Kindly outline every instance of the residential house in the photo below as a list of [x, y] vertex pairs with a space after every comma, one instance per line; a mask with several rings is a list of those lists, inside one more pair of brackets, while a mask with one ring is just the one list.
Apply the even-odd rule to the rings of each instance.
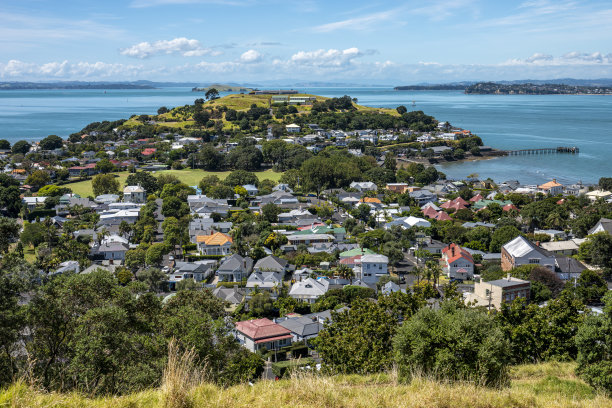
[[454, 243], [452, 243], [442, 250], [442, 255], [441, 262], [443, 265], [443, 270], [449, 279], [456, 279], [469, 280], [473, 279], [475, 262], [471, 254], [467, 251]]
[[361, 256], [360, 262], [360, 269], [356, 275], [356, 278], [359, 279], [367, 284], [375, 284], [383, 276], [388, 275], [388, 257], [378, 254], [369, 254]]
[[225, 258], [224, 258], [216, 272], [221, 282], [240, 282], [244, 279], [246, 279], [253, 269], [253, 260], [249, 257], [243, 257], [238, 254], [234, 254]]
[[546, 235], [553, 239], [561, 240], [566, 239], [567, 235], [564, 231], [560, 230], [548, 229], [544, 230], [540, 229], [535, 229], [533, 234], [537, 234]]
[[465, 301], [471, 304], [474, 302], [476, 306], [494, 307], [499, 310], [502, 303], [509, 303], [518, 298], [523, 298], [529, 301], [530, 297], [530, 282], [512, 277], [508, 274], [506, 278], [486, 282], [482, 281], [475, 283], [474, 292], [465, 294]]
[[319, 297], [324, 295], [329, 290], [329, 281], [323, 278], [319, 279], [307, 278], [307, 279], [300, 281], [294, 283], [289, 292], [289, 296], [297, 300], [311, 304], [316, 302]]
[[123, 198], [124, 202], [137, 203], [146, 203], [146, 193], [143, 187], [138, 185], [136, 186], [126, 186], [123, 191]]
[[171, 290], [175, 290], [178, 282], [188, 279], [192, 279], [197, 282], [201, 282], [208, 278], [212, 273], [215, 262], [214, 260], [202, 260], [204, 261], [188, 262], [176, 262], [172, 272], [168, 274], [168, 282]]
[[250, 294], [257, 289], [258, 290], [274, 291], [277, 288], [281, 288], [283, 284], [283, 276], [282, 272], [272, 271], [254, 271], [248, 278], [246, 283], [247, 293]]
[[196, 242], [198, 249], [202, 255], [226, 255], [230, 254], [231, 250], [231, 246], [233, 241], [229, 235], [220, 232], [216, 232], [209, 235], [200, 235], [196, 236]]
[[287, 272], [291, 271], [292, 267], [287, 260], [271, 255], [265, 257], [258, 260], [255, 264], [253, 269], [256, 272], [270, 271], [280, 273], [282, 278]]
[[555, 272], [560, 279], [566, 281], [578, 279], [580, 275], [586, 269], [586, 266], [576, 259], [571, 257], [559, 256], [555, 258]]
[[128, 245], [122, 242], [107, 241], [102, 243], [98, 246], [96, 245], [92, 250], [93, 255], [99, 254], [102, 258], [106, 260], [116, 261], [124, 261], [126, 252], [130, 249]]
[[409, 193], [410, 197], [416, 200], [418, 207], [422, 206], [427, 203], [436, 201], [437, 197], [432, 193], [426, 190], [418, 190]]
[[391, 281], [389, 281], [384, 285], [382, 286], [381, 291], [383, 295], [389, 295], [396, 292], [403, 292], [399, 285]]
[[243, 302], [246, 293], [244, 289], [236, 287], [226, 288], [221, 286], [213, 290], [213, 295], [223, 300], [232, 304], [233, 305], [237, 305]]
[[240, 344], [252, 352], [256, 352], [259, 350], [276, 350], [291, 345], [293, 336], [290, 330], [266, 318], [237, 322], [235, 328], [236, 337]]
[[33, 211], [38, 207], [43, 207], [46, 199], [46, 195], [41, 197], [25, 197], [22, 199], [23, 203], [27, 206], [28, 211]]
[[575, 239], [560, 241], [542, 242], [540, 245], [542, 248], [556, 255], [565, 255], [569, 256], [578, 254], [579, 246], [586, 240], [584, 239], [573, 238]]
[[593, 228], [588, 231], [588, 235], [594, 234], [600, 232], [606, 232], [611, 235], [612, 235], [612, 219], [605, 218], [601, 218]]
[[406, 192], [409, 188], [409, 185], [406, 183], [387, 183], [386, 185], [386, 189], [395, 193], [402, 194]]
[[304, 234], [296, 234], [298, 233], [287, 236], [288, 240], [291, 245], [298, 245], [302, 244], [306, 245], [334, 242], [334, 236], [327, 234], [308, 233]]
[[295, 317], [288, 317], [284, 319], [278, 319], [278, 324], [290, 331], [293, 337], [293, 342], [303, 342], [307, 343], [308, 340], [318, 336], [319, 331], [323, 329], [323, 323], [316, 318], [301, 316], [297, 316]]
[[298, 125], [294, 124], [290, 124], [285, 126], [288, 133], [298, 133], [301, 131], [301, 127]]
[[257, 187], [255, 185], [249, 184], [247, 184], [242, 186], [246, 191], [249, 196], [256, 196], [258, 193], [259, 192]]
[[555, 269], [555, 258], [553, 254], [542, 248], [534, 244], [530, 241], [522, 236], [519, 236], [502, 246], [502, 260], [501, 262], [502, 270], [507, 271], [522, 265], [538, 265], [549, 268], [553, 272]]
[[557, 182], [556, 183], [556, 178], [551, 181], [538, 186], [538, 191], [543, 193], [546, 194], [554, 196], [555, 195], [562, 194], [563, 192], [563, 185]]
[[370, 191], [376, 191], [378, 188], [376, 184], [372, 182], [368, 182], [367, 181], [363, 182], [353, 182], [348, 186], [351, 188], [357, 190], [361, 192]]
[[607, 200], [611, 199], [612, 197], [612, 192], [608, 191], [599, 190], [595, 190], [586, 193], [586, 197], [590, 199], [592, 201], [597, 201], [598, 199]]

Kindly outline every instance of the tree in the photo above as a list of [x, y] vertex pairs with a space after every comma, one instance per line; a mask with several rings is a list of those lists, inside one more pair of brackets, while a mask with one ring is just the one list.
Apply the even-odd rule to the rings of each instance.
[[596, 265], [605, 268], [612, 269], [612, 236], [606, 232], [601, 232], [588, 236], [586, 241], [580, 245], [578, 254], [579, 258], [590, 264]]
[[278, 220], [278, 214], [282, 213], [283, 210], [279, 207], [273, 203], [269, 203], [261, 207], [261, 214], [264, 219], [271, 223], [276, 223]]
[[23, 229], [20, 238], [21, 242], [26, 245], [30, 245], [36, 247], [45, 241], [44, 226], [39, 222], [34, 223], [24, 222]]
[[26, 141], [21, 140], [15, 143], [10, 151], [14, 154], [20, 154], [24, 155], [30, 151], [31, 145]]
[[136, 248], [126, 251], [125, 258], [125, 266], [129, 268], [133, 271], [145, 266], [146, 258], [146, 248], [140, 246]]
[[575, 292], [578, 298], [585, 304], [596, 304], [600, 303], [602, 298], [608, 290], [606, 282], [599, 272], [588, 269], [584, 269], [581, 273], [576, 283]]
[[95, 167], [99, 172], [104, 173], [109, 173], [115, 171], [116, 169], [115, 165], [110, 162], [111, 161], [106, 158], [102, 158], [98, 163], [97, 162]]
[[202, 126], [206, 125], [210, 119], [210, 114], [208, 110], [202, 110], [197, 112], [193, 115], [193, 119], [196, 124], [201, 127]]
[[215, 88], [210, 88], [205, 94], [205, 98], [208, 100], [213, 100], [219, 98], [219, 91]]
[[58, 149], [63, 147], [63, 139], [60, 137], [56, 135], [50, 135], [40, 140], [39, 145], [41, 149], [46, 150], [53, 150]]
[[425, 376], [447, 381], [468, 381], [487, 386], [501, 386], [508, 383], [508, 366], [509, 358], [508, 343], [492, 317], [476, 310], [460, 308], [453, 303], [445, 302], [440, 310], [422, 308], [402, 325], [393, 341], [394, 359], [399, 370], [400, 379], [410, 380], [414, 372], [418, 372]]
[[124, 185], [140, 185], [148, 194], [153, 193], [157, 191], [159, 186], [157, 180], [150, 172], [144, 171], [139, 171], [138, 172], [128, 175]]
[[5, 139], [0, 139], [0, 150], [9, 150], [11, 149], [11, 145], [9, 141]]
[[38, 189], [50, 183], [51, 178], [47, 172], [43, 170], [36, 170], [28, 176], [25, 183], [30, 185], [36, 189]]
[[402, 105], [401, 105], [397, 107], [396, 110], [400, 115], [404, 115], [402, 114], [407, 113], [407, 109], [406, 106]]
[[259, 170], [262, 162], [263, 162], [263, 156], [261, 151], [254, 146], [245, 146], [243, 147], [238, 147], [232, 150], [227, 154], [226, 163], [236, 169], [250, 171]]
[[186, 202], [183, 201], [179, 198], [174, 196], [170, 196], [163, 199], [162, 210], [162, 214], [166, 217], [173, 217], [180, 218], [188, 214], [189, 214], [189, 207]]
[[257, 176], [253, 173], [248, 171], [242, 170], [235, 170], [230, 173], [224, 180], [224, 184], [233, 188], [233, 187], [238, 186], [242, 186], [248, 184], [258, 185], [258, 180]]
[[167, 107], [163, 106], [161, 107], [157, 110], [157, 114], [160, 115], [164, 114], [169, 112], [169, 109]]
[[16, 241], [19, 237], [20, 230], [20, 226], [13, 219], [5, 217], [0, 217], [0, 254], [5, 254], [8, 250], [10, 244]]
[[491, 241], [489, 247], [490, 252], [498, 253], [501, 251], [501, 247], [508, 242], [520, 235], [520, 231], [516, 227], [507, 225], [497, 229], [492, 233], [491, 237]]
[[580, 326], [576, 335], [576, 343], [578, 351], [576, 373], [581, 377], [590, 385], [612, 396], [612, 291], [609, 291], [604, 298], [605, 307], [603, 315], [591, 315], [587, 317], [584, 323]]
[[397, 329], [397, 320], [382, 306], [376, 303], [365, 300], [356, 300], [351, 304], [351, 308], [342, 312], [332, 311], [332, 322], [326, 325], [313, 342], [323, 361], [323, 367], [327, 372], [347, 374], [354, 373], [362, 374], [379, 372], [391, 367], [392, 339]]
[[157, 265], [162, 262], [163, 255], [168, 252], [168, 248], [166, 244], [162, 243], [154, 243], [147, 249], [146, 254], [146, 263], [149, 265]]
[[224, 155], [216, 150], [211, 144], [207, 144], [200, 150], [198, 159], [201, 166], [206, 170], [213, 171], [218, 170], [222, 168], [224, 164]]
[[109, 174], [98, 174], [93, 178], [91, 182], [94, 195], [97, 196], [104, 194], [115, 194], [119, 193], [119, 182], [113, 175]]
[[602, 177], [599, 179], [599, 183], [598, 183], [600, 188], [605, 191], [612, 191], [612, 177]]

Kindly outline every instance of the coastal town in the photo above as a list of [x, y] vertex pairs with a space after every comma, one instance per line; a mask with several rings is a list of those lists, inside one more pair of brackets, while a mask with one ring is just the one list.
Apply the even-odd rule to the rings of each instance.
[[[223, 321], [235, 345], [249, 351], [240, 379], [280, 379], [298, 369], [344, 371], [343, 365], [363, 363], [367, 373], [388, 367], [391, 355], [378, 351], [351, 361], [351, 346], [362, 352], [380, 344], [349, 332], [371, 316], [394, 316], [382, 325], [394, 334], [398, 325], [421, 309], [441, 312], [450, 301], [459, 308], [480, 310], [489, 315], [505, 316], [516, 308], [549, 317], [559, 309], [573, 310], [571, 319], [580, 319], [581, 314], [603, 315], [604, 298], [612, 284], [612, 178], [602, 177], [598, 184], [563, 184], [554, 179], [539, 185], [525, 185], [511, 177], [500, 182], [475, 174], [463, 180], [447, 180], [431, 163], [481, 157], [492, 150], [477, 135], [402, 106], [394, 110], [365, 112], [349, 97], [328, 99], [279, 92], [261, 95], [241, 109], [228, 108], [214, 93], [190, 106], [159, 110], [157, 115], [135, 116], [126, 121], [94, 123], [65, 140], [54, 135], [33, 143], [0, 141], [3, 171], [0, 177], [2, 267], [9, 271], [29, 270], [36, 284], [20, 291], [34, 307], [51, 308], [53, 282], [69, 282], [86, 287], [92, 302], [99, 285], [108, 285], [152, 297], [148, 307], [178, 311], [177, 330], [210, 330], [189, 319], [180, 302], [208, 310], [210, 302], [220, 305], [207, 321]], [[16, 343], [24, 326], [32, 332], [22, 343], [42, 341], [50, 329], [35, 318], [14, 332]], [[83, 320], [88, 315], [63, 295], [56, 295]], [[566, 344], [556, 357], [575, 358], [577, 349]], [[527, 318], [505, 325], [509, 332], [524, 330]], [[13, 358], [17, 361], [30, 346], [14, 346]], [[545, 358], [542, 349], [524, 360]], [[561, 334], [549, 341], [561, 344], [568, 339]], [[60, 367], [64, 362], [59, 354], [51, 360]], [[381, 348], [390, 351], [390, 336]], [[211, 340], [210, 347], [220, 347], [220, 340]], [[98, 307], [112, 300], [100, 298]]]

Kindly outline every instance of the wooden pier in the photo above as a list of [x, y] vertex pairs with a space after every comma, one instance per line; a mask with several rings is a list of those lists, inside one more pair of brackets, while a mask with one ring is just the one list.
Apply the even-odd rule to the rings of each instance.
[[507, 151], [507, 155], [511, 156], [514, 155], [542, 154], [553, 154], [560, 153], [579, 154], [579, 147], [554, 147], [552, 148], [525, 149]]

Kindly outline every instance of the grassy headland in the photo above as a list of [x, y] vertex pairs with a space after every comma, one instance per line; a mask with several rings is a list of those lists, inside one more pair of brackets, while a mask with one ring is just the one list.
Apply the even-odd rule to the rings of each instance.
[[[163, 170], [155, 172], [156, 175], [163, 174], [170, 174], [177, 177], [181, 182], [191, 186], [197, 185], [203, 177], [214, 175], [223, 181], [231, 171], [221, 171], [217, 172], [207, 171], [200, 169], [185, 169], [181, 170]], [[62, 185], [71, 189], [73, 193], [78, 194], [82, 197], [93, 196], [93, 192], [91, 179], [80, 181]], [[260, 180], [269, 179], [278, 183], [282, 174], [281, 172], [275, 172], [271, 170], [253, 172]], [[129, 174], [126, 170], [122, 172], [113, 173], [117, 178], [121, 186], [123, 186]]]
[[572, 407], [599, 408], [612, 407], [612, 399], [599, 394], [575, 376], [573, 363], [544, 363], [540, 364], [517, 366], [512, 369], [510, 387], [501, 389], [491, 389], [469, 384], [447, 384], [424, 379], [417, 379], [408, 384], [399, 383], [393, 374], [321, 377], [305, 375], [279, 381], [261, 381], [252, 386], [243, 385], [224, 388], [205, 383], [186, 390], [184, 398], [178, 398], [176, 388], [163, 387], [119, 397], [88, 398], [76, 393], [46, 393], [19, 382], [0, 392], [0, 406], [29, 408], [54, 406], [61, 407], [145, 407], [149, 408], [162, 407], [247, 407], [251, 408], [288, 407], [441, 407], [455, 408], [466, 407], [500, 408], [504, 407], [542, 407], [549, 408]]

